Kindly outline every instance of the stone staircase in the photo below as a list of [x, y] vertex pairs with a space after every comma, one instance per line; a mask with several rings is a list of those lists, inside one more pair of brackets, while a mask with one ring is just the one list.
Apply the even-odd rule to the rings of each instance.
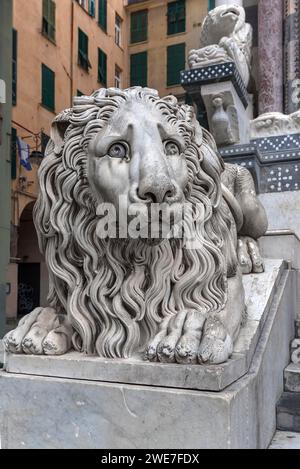
[[280, 400], [277, 405], [277, 426], [278, 430], [297, 432], [300, 432], [300, 319], [296, 323], [296, 338], [292, 345], [292, 363], [284, 370], [284, 392]]

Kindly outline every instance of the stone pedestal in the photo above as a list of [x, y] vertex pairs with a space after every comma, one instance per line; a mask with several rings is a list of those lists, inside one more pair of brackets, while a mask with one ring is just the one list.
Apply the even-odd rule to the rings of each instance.
[[252, 117], [249, 113], [251, 100], [237, 68], [234, 62], [227, 62], [225, 63], [187, 70], [181, 73], [181, 84], [191, 97], [197, 108], [199, 119], [201, 124], [207, 127], [214, 137], [218, 146], [237, 144], [245, 144], [249, 143], [250, 137], [250, 120]]
[[[206, 367], [143, 363], [138, 360], [113, 362], [87, 357], [82, 361], [75, 355], [51, 359], [46, 357], [8, 356], [5, 361], [6, 371], [0, 372], [0, 433], [3, 448], [174, 448], [266, 448], [272, 439], [275, 429], [275, 405], [281, 395], [283, 387], [283, 371], [289, 360], [289, 343], [293, 334], [294, 311], [291, 300], [293, 293], [293, 272], [285, 269], [283, 261], [266, 261], [266, 279], [254, 274], [245, 278], [248, 312], [249, 316], [235, 349], [234, 361], [237, 354], [243, 357], [243, 351], [237, 348], [244, 348], [244, 371], [233, 369], [229, 375], [223, 367]], [[226, 383], [225, 376], [232, 376]], [[216, 390], [216, 382], [221, 390]]]

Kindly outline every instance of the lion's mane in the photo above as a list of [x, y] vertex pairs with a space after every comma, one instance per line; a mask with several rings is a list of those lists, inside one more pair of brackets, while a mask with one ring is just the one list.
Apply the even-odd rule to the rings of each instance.
[[[214, 141], [206, 131], [202, 131], [195, 119], [193, 110], [188, 106], [179, 106], [175, 97], [159, 98], [156, 91], [145, 88], [136, 87], [122, 91], [114, 88], [97, 90], [93, 95], [74, 98], [73, 108], [63, 112], [54, 120], [52, 136], [39, 171], [40, 190], [34, 213], [40, 248], [45, 257], [49, 272], [49, 304], [59, 312], [66, 312], [75, 330], [73, 341], [76, 350], [105, 357], [127, 358], [140, 349], [145, 349], [147, 343], [157, 331], [157, 327], [166, 315], [172, 315], [181, 310], [200, 310], [206, 313], [222, 311], [226, 302], [228, 264], [231, 271], [236, 268], [235, 246], [232, 218], [223, 199], [220, 178], [223, 168], [223, 163], [216, 153]], [[185, 155], [188, 167], [189, 185], [186, 197], [188, 202], [202, 204], [205, 222], [197, 224], [197, 235], [201, 249], [186, 249], [181, 239], [165, 240], [159, 245], [151, 246], [140, 240], [99, 239], [96, 232], [98, 218], [96, 214], [97, 203], [90, 187], [87, 175], [87, 156], [89, 143], [106, 124], [115, 112], [122, 112], [122, 104], [131, 99], [143, 101], [161, 112], [162, 118], [171, 123], [184, 138], [186, 145]]]

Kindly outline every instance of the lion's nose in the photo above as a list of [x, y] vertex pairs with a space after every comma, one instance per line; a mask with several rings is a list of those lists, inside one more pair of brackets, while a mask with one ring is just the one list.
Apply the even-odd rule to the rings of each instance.
[[172, 200], [176, 195], [176, 188], [174, 184], [170, 181], [153, 181], [151, 184], [146, 181], [140, 184], [137, 191], [140, 198], [148, 202], [155, 203], [159, 203], [168, 202]]

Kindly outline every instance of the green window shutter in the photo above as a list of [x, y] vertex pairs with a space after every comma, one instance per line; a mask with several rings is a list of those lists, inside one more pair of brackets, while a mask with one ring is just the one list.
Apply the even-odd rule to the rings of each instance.
[[88, 12], [90, 16], [95, 17], [95, 0], [89, 0], [88, 5]]
[[84, 95], [84, 93], [83, 93], [79, 90], [77, 90], [77, 96], [79, 97]]
[[13, 41], [12, 62], [12, 104], [15, 105], [17, 104], [17, 60], [18, 40], [18, 36], [17, 32], [14, 28], [12, 32], [13, 36]]
[[12, 128], [11, 131], [11, 179], [16, 179], [17, 171], [17, 130], [14, 128]]
[[106, 88], [107, 85], [107, 55], [100, 49], [98, 49], [98, 82], [102, 83]]
[[168, 23], [167, 32], [168, 35], [179, 34], [177, 33], [185, 32], [186, 28], [186, 9], [185, 0], [179, 0], [174, 2], [168, 3], [167, 20]]
[[130, 86], [138, 86], [147, 87], [147, 51], [135, 54], [130, 55]]
[[56, 5], [54, 1], [52, 0], [43, 0], [43, 17], [42, 28], [43, 34], [47, 36], [51, 40], [55, 41], [56, 21]]
[[180, 72], [185, 69], [185, 43], [181, 43], [167, 47], [167, 86], [171, 86], [180, 84]]
[[46, 148], [48, 143], [50, 139], [50, 137], [46, 134], [43, 132], [41, 132], [41, 151], [43, 155], [44, 156], [45, 156]]
[[56, 110], [55, 109], [55, 73], [45, 65], [43, 63], [42, 66], [42, 104], [46, 107], [52, 111]]
[[141, 10], [143, 11], [139, 11], [131, 13], [131, 30], [130, 28], [131, 36], [131, 43], [134, 43], [146, 41], [148, 37], [148, 10]]
[[213, 10], [215, 7], [215, 0], [208, 0], [208, 11]]
[[79, 27], [78, 30], [78, 64], [87, 71], [91, 66], [88, 56], [88, 37]]
[[98, 23], [101, 28], [106, 32], [107, 30], [107, 0], [99, 0], [98, 5]]

